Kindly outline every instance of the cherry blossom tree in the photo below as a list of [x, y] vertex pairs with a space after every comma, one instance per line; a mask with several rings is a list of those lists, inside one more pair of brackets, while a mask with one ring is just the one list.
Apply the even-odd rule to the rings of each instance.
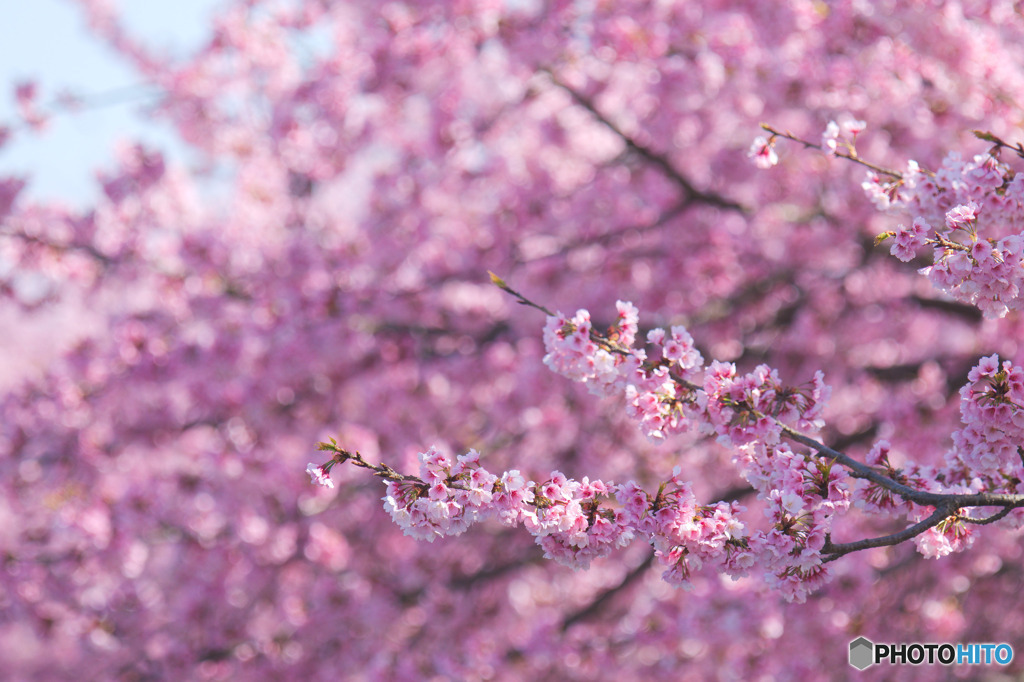
[[[98, 199], [85, 210], [27, 199], [25, 177], [0, 179], [0, 292], [27, 330], [55, 311], [72, 320], [74, 343], [40, 371], [8, 388], [0, 401], [1, 532], [0, 667], [5, 679], [799, 679], [886, 678], [891, 671], [848, 667], [848, 642], [1007, 642], [1020, 649], [1024, 396], [1020, 294], [1024, 253], [1024, 16], [1013, 2], [589, 2], [240, 0], [225, 3], [201, 50], [170, 60], [129, 33], [109, 2], [78, 0], [90, 25], [162, 95], [145, 113], [170, 123], [199, 160], [192, 168], [167, 163], [160, 151], [127, 141], [97, 173]], [[0, 139], [46, 132], [45, 82], [12, 85], [23, 120], [6, 124]], [[1007, 667], [906, 667], [905, 679], [1020, 674], [1019, 661]]]

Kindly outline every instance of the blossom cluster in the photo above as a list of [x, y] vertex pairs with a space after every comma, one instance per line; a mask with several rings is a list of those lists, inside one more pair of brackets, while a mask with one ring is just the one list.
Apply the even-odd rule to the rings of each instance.
[[[946, 213], [945, 220], [946, 232], [934, 231], [935, 237], [924, 242], [935, 246], [934, 264], [922, 270], [936, 287], [959, 301], [977, 306], [988, 318], [1001, 318], [1011, 310], [1017, 310], [1024, 306], [1020, 296], [1024, 283], [1024, 235], [1014, 234], [999, 238], [986, 238], [978, 234], [978, 205], [972, 201], [967, 204], [959, 204]], [[908, 250], [918, 243], [918, 237], [906, 246]], [[914, 224], [920, 225], [923, 218], [917, 217]]]
[[497, 476], [480, 466], [478, 453], [472, 450], [454, 460], [434, 447], [420, 454], [420, 476], [389, 480], [383, 506], [406, 535], [429, 541], [463, 533], [472, 523], [493, 517], [507, 526], [523, 526], [544, 550], [545, 557], [572, 568], [588, 568], [592, 561], [630, 543], [636, 537], [644, 537], [653, 545], [661, 563], [666, 567], [665, 579], [676, 586], [688, 586], [691, 571], [709, 564], [736, 578], [746, 575], [756, 560], [746, 541], [747, 529], [737, 516], [745, 509], [736, 502], [699, 505], [689, 483], [682, 480], [679, 466], [653, 496], [632, 480], [619, 484], [586, 478], [575, 480], [556, 470], [543, 482], [528, 480], [516, 469]]
[[841, 124], [833, 120], [828, 123], [822, 135], [822, 148], [831, 155], [837, 155], [840, 148], [845, 147], [853, 152], [856, 136], [865, 129], [866, 125], [865, 121], [845, 117]]
[[[1001, 493], [1024, 493], [1024, 457], [1020, 443], [1024, 442], [1024, 368], [992, 355], [981, 359], [968, 375], [968, 382], [959, 390], [962, 427], [952, 433], [952, 447], [946, 452], [943, 466], [931, 466], [908, 462], [897, 468], [890, 460], [891, 443], [884, 439], [876, 442], [866, 457], [866, 463], [885, 473], [888, 478], [913, 489], [944, 494]], [[936, 558], [969, 548], [975, 540], [976, 509], [960, 510], [913, 538], [917, 548], [924, 557]], [[854, 505], [864, 510], [882, 514], [902, 511], [915, 521], [920, 521], [934, 511], [934, 507], [907, 501], [873, 483], [861, 479], [856, 481], [851, 492]], [[1024, 522], [1024, 516], [1018, 508], [1006, 514], [1009, 523], [1019, 526]]]
[[[917, 306], [914, 269], [931, 263], [932, 246], [916, 244], [913, 267], [872, 250], [859, 229], [878, 218], [857, 183], [837, 182], [821, 163], [782, 163], [762, 174], [739, 152], [761, 119], [819, 133], [839, 105], [885, 134], [857, 134], [858, 149], [932, 164], [971, 127], [1019, 137], [1024, 86], [1024, 23], [1014, 0], [890, 2], [427, 2], [223, 0], [192, 25], [188, 45], [169, 46], [132, 7], [123, 17], [108, 0], [56, 4], [41, 28], [59, 30], [63, 11], [86, 23], [139, 82], [129, 89], [101, 93], [83, 79], [80, 103], [91, 119], [132, 100], [175, 141], [166, 163], [150, 149], [95, 160], [97, 175], [62, 157], [62, 170], [84, 181], [67, 197], [34, 145], [68, 143], [74, 117], [52, 73], [8, 92], [13, 108], [0, 122], [0, 149], [35, 161], [9, 163], [0, 175], [0, 298], [6, 316], [0, 409], [1, 679], [476, 679], [707, 679], [826, 679], [836, 671], [826, 663], [860, 633], [879, 641], [979, 641], [1024, 628], [1019, 538], [999, 524], [978, 533], [974, 554], [939, 562], [905, 561], [910, 542], [827, 564], [838, 577], [803, 608], [781, 605], [757, 578], [729, 584], [687, 559], [697, 590], [685, 594], [651, 585], [635, 560], [646, 538], [576, 574], [546, 560], [527, 531], [500, 526], [434, 543], [410, 541], [379, 508], [385, 491], [318, 462], [309, 474], [336, 489], [300, 485], [310, 443], [328, 430], [372, 461], [445, 434], [460, 442], [502, 448], [493, 473], [516, 468], [542, 486], [556, 468], [573, 477], [636, 479], [656, 500], [660, 473], [679, 463], [706, 508], [705, 491], [738, 491], [739, 475], [713, 434], [658, 445], [608, 419], [608, 409], [643, 410], [652, 439], [680, 428], [712, 429], [700, 410], [705, 364], [680, 388], [649, 344], [645, 363], [607, 351], [638, 370], [605, 400], [565, 400], [540, 366], [540, 340], [519, 336], [527, 320], [482, 281], [485, 269], [512, 269], [550, 300], [567, 301], [584, 291], [601, 334], [619, 296], [685, 319], [706, 361], [739, 357], [778, 368], [783, 380], [804, 382], [820, 367], [836, 389], [826, 414], [834, 433], [891, 437], [896, 467], [918, 491], [937, 470], [903, 464], [907, 457], [940, 466], [959, 400], [938, 407], [972, 359], [994, 353], [1020, 364], [1021, 315], [978, 324], [956, 306]], [[901, 529], [904, 515], [929, 512], [902, 504], [875, 516], [852, 511], [833, 520], [833, 542]], [[785, 519], [762, 516], [768, 504], [743, 491], [748, 543]], [[979, 201], [979, 235], [1000, 239], [1021, 229], [998, 233], [993, 206]], [[748, 481], [762, 476], [782, 443], [753, 454]], [[813, 548], [821, 534], [796, 523], [788, 531], [796, 546]], [[936, 211], [908, 210], [937, 228], [965, 196]], [[795, 489], [780, 504], [805, 511], [821, 500]], [[595, 525], [622, 507], [614, 493], [601, 501]], [[906, 680], [935, 677], [929, 666], [906, 667]], [[763, 161], [776, 163], [780, 145], [764, 139]], [[837, 115], [836, 158], [850, 153]], [[810, 453], [784, 433], [796, 458]], [[25, 49], [18, 71], [36, 72]], [[454, 497], [472, 482], [444, 483]], [[852, 456], [871, 444], [846, 439]]]
[[948, 154], [937, 171], [924, 170], [916, 161], [910, 160], [904, 173], [886, 169], [861, 160], [854, 145], [857, 136], [866, 127], [863, 121], [847, 120], [841, 125], [831, 120], [823, 133], [820, 145], [775, 130], [767, 141], [762, 135], [755, 139], [748, 154], [759, 168], [769, 168], [778, 162], [773, 143], [779, 135], [864, 165], [870, 169], [861, 187], [880, 211], [908, 213], [914, 217], [909, 227], [901, 223], [895, 230], [879, 235], [878, 242], [893, 237], [890, 253], [905, 262], [912, 261], [923, 246], [933, 246], [933, 264], [921, 269], [935, 287], [958, 301], [978, 307], [986, 317], [996, 319], [1024, 306], [1021, 295], [1024, 285], [1024, 175], [999, 159], [998, 153], [1005, 146], [1024, 157], [1024, 152], [987, 133], [976, 132], [980, 138], [997, 142], [992, 150], [966, 161], [956, 152]]
[[[834, 513], [848, 506], [848, 494], [840, 470], [779, 443], [783, 427], [817, 431], [823, 424], [821, 413], [830, 393], [820, 371], [807, 388], [784, 387], [776, 371], [763, 365], [741, 376], [734, 365], [715, 361], [706, 367], [686, 327], [654, 328], [645, 336], [650, 349], [634, 347], [639, 313], [631, 303], [618, 301], [616, 322], [606, 334], [595, 333], [588, 310], [548, 316], [544, 330], [545, 363], [555, 371], [589, 386], [595, 393], [617, 396], [648, 437], [659, 439], [690, 429], [713, 435], [737, 452], [736, 464], [764, 501], [771, 527], [750, 532], [739, 516], [745, 509], [734, 501], [700, 505], [678, 466], [653, 495], [632, 480], [620, 485], [584, 477], [580, 482], [554, 470], [542, 483], [527, 479], [516, 469], [497, 476], [482, 467], [476, 450], [453, 458], [434, 447], [419, 455], [419, 476], [400, 476], [386, 470], [385, 509], [408, 536], [429, 541], [463, 533], [472, 523], [489, 518], [530, 531], [549, 559], [578, 569], [641, 536], [652, 544], [669, 584], [688, 586], [691, 572], [709, 566], [738, 579], [759, 563], [788, 599], [801, 601], [828, 577], [820, 553]], [[334, 460], [323, 466], [308, 465], [313, 482], [332, 486], [328, 473]]]
[[822, 553], [827, 535], [831, 532], [834, 517], [850, 507], [850, 479], [846, 471], [835, 464], [806, 453], [795, 452], [787, 443], [767, 444], [764, 440], [749, 442], [734, 448], [733, 463], [766, 504], [765, 513], [770, 522], [768, 530], [758, 529], [751, 536], [751, 546], [760, 556], [770, 584], [779, 589], [791, 600], [801, 601], [829, 577], [827, 566], [822, 564]]
[[682, 480], [680, 467], [676, 467], [671, 478], [661, 486], [654, 498], [632, 481], [616, 487], [615, 495], [622, 508], [621, 512], [626, 522], [651, 539], [660, 563], [667, 568], [662, 575], [668, 583], [686, 588], [692, 571], [706, 566], [713, 567], [734, 578], [744, 576], [755, 565], [756, 557], [749, 547], [747, 538], [748, 529], [736, 516], [745, 509], [736, 502], [720, 502], [710, 505], [699, 505], [689, 482]]
[[[820, 555], [834, 515], [850, 506], [845, 472], [808, 454], [797, 454], [779, 441], [786, 426], [813, 433], [824, 427], [822, 413], [831, 391], [818, 371], [807, 388], [784, 387], [776, 370], [762, 364], [749, 373], [739, 376], [735, 364], [714, 361], [706, 367], [690, 333], [682, 326], [673, 326], [670, 331], [655, 327], [646, 337], [653, 351], [616, 345], [614, 355], [590, 339], [591, 357], [605, 352], [611, 360], [604, 370], [603, 386], [620, 388], [628, 413], [648, 436], [659, 438], [690, 429], [717, 436], [719, 441], [737, 453], [734, 462], [766, 503], [771, 529], [755, 531], [743, 545], [743, 550], [716, 555], [725, 572], [759, 561], [772, 582], [790, 599], [800, 601], [829, 577]], [[545, 361], [551, 368], [589, 366], [597, 363], [579, 355], [580, 341], [568, 327], [558, 326], [564, 315], [548, 318]], [[692, 553], [681, 557], [665, 578], [683, 575], [696, 558], [708, 559], [706, 555]], [[590, 320], [589, 312], [581, 309], [573, 319]], [[681, 484], [678, 494], [686, 500], [689, 487]], [[633, 305], [618, 302], [619, 309]]]
[[973, 526], [968, 524], [963, 516], [958, 515], [948, 517], [935, 526], [928, 529], [913, 539], [917, 550], [926, 558], [938, 558], [969, 549], [973, 544], [976, 537]]
[[[867, 165], [871, 169], [861, 186], [879, 210], [913, 215], [910, 227], [901, 224], [893, 231], [879, 235], [879, 241], [893, 237], [890, 253], [905, 262], [912, 261], [923, 246], [933, 246], [933, 264], [921, 269], [936, 288], [960, 302], [977, 306], [987, 318], [1002, 318], [1009, 311], [1024, 308], [1021, 294], [1024, 289], [1024, 175], [999, 159], [998, 153], [1006, 144], [986, 133], [976, 133], [980, 138], [998, 141], [992, 151], [965, 160], [956, 152], [947, 155], [937, 171], [929, 171], [911, 159], [903, 173], [884, 169], [862, 161], [857, 155], [852, 142], [865, 127], [862, 121], [847, 122], [842, 127], [831, 121], [822, 136], [821, 150]], [[765, 161], [774, 139], [770, 140], [756, 139], [750, 153], [758, 167], [766, 168], [776, 163]], [[847, 154], [838, 154], [839, 147], [849, 149]]]
[[832, 389], [824, 383], [824, 374], [818, 370], [808, 389], [788, 388], [781, 383], [777, 370], [762, 364], [749, 373], [738, 377], [735, 364], [715, 361], [709, 367], [705, 375], [704, 390], [707, 396], [707, 415], [722, 443], [736, 447], [757, 442], [771, 446], [779, 441], [784, 426], [789, 425], [806, 432], [817, 432], [825, 425], [821, 415]]
[[[513, 469], [499, 476], [485, 470], [475, 449], [453, 458], [434, 447], [419, 455], [419, 476], [402, 476], [383, 466], [377, 473], [387, 479], [384, 507], [408, 536], [429, 541], [463, 533], [472, 523], [492, 517], [509, 526], [524, 526], [551, 560], [579, 569], [640, 537], [652, 543], [668, 583], [689, 586], [692, 572], [708, 565], [736, 579], [759, 566], [768, 584], [792, 601], [802, 601], [830, 578], [829, 555], [836, 552], [829, 539], [835, 519], [853, 505], [864, 511], [883, 514], [898, 511], [919, 522], [936, 509], [904, 499], [878, 483], [852, 477], [845, 468], [813, 451], [796, 451], [783, 437], [818, 433], [824, 426], [823, 411], [831, 392], [820, 370], [805, 387], [785, 387], [776, 370], [764, 364], [741, 376], [734, 364], [715, 361], [706, 366], [686, 327], [654, 328], [645, 336], [649, 347], [635, 347], [639, 311], [630, 302], [617, 302], [618, 318], [605, 335], [594, 331], [588, 310], [548, 316], [544, 329], [545, 364], [558, 373], [588, 385], [593, 392], [619, 398], [647, 436], [658, 439], [689, 429], [713, 436], [733, 453], [732, 464], [757, 493], [768, 521], [767, 527], [749, 527], [739, 516], [746, 509], [735, 502], [700, 505], [678, 466], [653, 495], [632, 480], [620, 485], [587, 478], [577, 481], [556, 470], [540, 483]], [[993, 356], [982, 359], [961, 391], [964, 428], [956, 432], [944, 469], [910, 463], [900, 470], [889, 462], [890, 443], [879, 440], [867, 455], [867, 464], [907, 489], [937, 493], [972, 493], [1003, 489], [1007, 480], [1023, 486], [1024, 472], [1017, 444], [1024, 439], [1024, 369]], [[970, 547], [974, 537], [967, 514], [959, 510], [918, 533], [913, 540], [924, 557], [938, 557]], [[342, 457], [307, 469], [315, 483], [330, 486], [329, 467], [354, 456], [327, 445]], [[968, 209], [956, 214], [969, 222]]]
[[776, 370], [762, 364], [752, 372], [738, 377], [735, 364], [715, 361], [705, 368], [703, 357], [686, 327], [653, 328], [646, 337], [651, 350], [629, 346], [636, 333], [636, 309], [631, 303], [619, 301], [620, 323], [613, 328], [614, 335], [603, 337], [593, 331], [589, 312], [581, 309], [571, 318], [560, 313], [548, 317], [544, 332], [546, 354], [543, 360], [552, 370], [568, 378], [586, 383], [595, 393], [624, 397], [628, 414], [641, 423], [643, 431], [654, 440], [694, 428], [708, 434], [715, 434], [725, 443], [737, 446], [757, 440], [771, 444], [777, 442], [784, 425], [815, 433], [824, 425], [821, 415], [830, 393], [821, 371], [816, 374], [809, 388], [801, 389], [783, 386]]
[[960, 389], [961, 402], [960, 407], [964, 427], [953, 433], [953, 447], [947, 455], [947, 462], [951, 467], [968, 470], [984, 479], [1002, 484], [1014, 480], [1020, 488], [1024, 479], [1024, 459], [1020, 453], [1024, 439], [1024, 369], [1008, 361], [999, 362], [998, 356], [992, 355], [984, 358], [969, 372], [967, 384]]
[[[545, 557], [572, 568], [587, 568], [592, 561], [628, 544], [636, 537], [645, 537], [655, 548], [670, 583], [687, 586], [691, 571], [710, 562], [735, 578], [747, 574], [756, 557], [747, 547], [745, 526], [736, 516], [744, 510], [737, 502], [698, 505], [689, 483], [682, 481], [679, 466], [653, 496], [632, 480], [620, 485], [587, 478], [576, 480], [554, 470], [544, 482], [529, 481], [515, 468], [497, 476], [482, 467], [475, 449], [454, 458], [434, 447], [419, 455], [419, 476], [400, 476], [382, 468], [387, 480], [383, 506], [406, 535], [431, 542], [440, 537], [459, 535], [474, 523], [491, 517], [510, 527], [522, 525], [545, 551]], [[310, 464], [307, 470], [315, 483], [333, 488], [329, 473], [333, 465], [353, 456], [330, 447], [342, 456], [320, 466]]]

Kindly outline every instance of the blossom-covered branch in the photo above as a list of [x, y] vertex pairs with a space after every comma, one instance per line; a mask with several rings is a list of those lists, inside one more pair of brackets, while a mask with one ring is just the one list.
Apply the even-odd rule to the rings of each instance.
[[[1019, 412], [1013, 367], [1024, 364], [1024, 317], [1011, 305], [1017, 265], [983, 254], [1024, 229], [1012, 205], [1021, 163], [1024, 22], [1014, 1], [867, 2], [431, 2], [223, 0], [194, 22], [186, 46], [102, 0], [55, 4], [30, 40], [44, 57], [65, 18], [89, 26], [140, 90], [118, 94], [121, 145], [94, 126], [107, 96], [61, 100], [59, 74], [8, 86], [9, 115], [0, 121], [0, 151], [11, 153], [0, 177], [0, 304], [7, 361], [0, 369], [1, 680], [464, 679], [767, 679], [831, 680], [850, 640], [995, 642], [1024, 629], [1019, 530]], [[489, 269], [551, 309], [550, 349], [539, 338], [545, 320], [486, 282]], [[849, 167], [758, 126], [764, 120], [827, 151], [895, 169], [904, 180], [856, 162]], [[617, 298], [635, 302], [643, 323], [630, 344], [615, 319]], [[917, 273], [928, 265], [959, 276], [946, 296]], [[589, 335], [561, 330], [582, 306], [595, 313]], [[816, 416], [814, 380], [821, 368], [834, 392]], [[136, 123], [157, 124], [171, 154], [156, 152]], [[459, 537], [420, 543], [401, 530], [437, 538], [473, 520], [484, 522]], [[545, 356], [585, 384], [568, 386], [541, 365]], [[899, 679], [930, 681], [934, 668], [906, 665]], [[875, 174], [866, 187], [882, 216], [846, 172]], [[585, 572], [568, 571], [543, 553], [575, 566], [608, 551]], [[488, 449], [476, 460], [438, 438]], [[756, 173], [744, 153], [759, 134], [754, 160], [773, 169]], [[340, 450], [309, 453], [331, 434]], [[628, 548], [609, 542], [619, 530], [633, 532]], [[961, 149], [963, 169], [943, 159], [947, 149]], [[995, 674], [1020, 675], [1023, 656]], [[38, 71], [27, 48], [18, 69]], [[96, 91], [77, 70], [75, 90]], [[781, 594], [817, 603], [788, 606]]]
[[[805, 388], [783, 386], [776, 371], [764, 365], [742, 376], [733, 364], [714, 361], [707, 367], [684, 326], [649, 331], [647, 347], [635, 347], [639, 311], [627, 301], [617, 303], [618, 317], [606, 333], [595, 330], [585, 309], [570, 318], [531, 301], [492, 273], [492, 281], [522, 304], [546, 312], [544, 363], [556, 372], [587, 385], [593, 393], [617, 397], [651, 440], [691, 430], [711, 435], [730, 450], [739, 473], [756, 489], [771, 522], [767, 529], [751, 529], [740, 515], [745, 509], [736, 503], [699, 504], [680, 468], [652, 494], [631, 480], [621, 485], [585, 478], [578, 482], [555, 470], [544, 482], [529, 481], [516, 469], [497, 476], [482, 467], [475, 450], [453, 459], [434, 447], [420, 455], [420, 476], [401, 475], [386, 465], [373, 465], [330, 442], [320, 447], [336, 454], [326, 465], [308, 467], [314, 481], [330, 485], [329, 468], [347, 460], [388, 480], [384, 506], [408, 535], [427, 540], [463, 533], [473, 522], [493, 517], [510, 526], [525, 525], [550, 558], [578, 569], [641, 536], [650, 541], [670, 583], [687, 586], [691, 571], [709, 564], [738, 579], [757, 565], [790, 599], [801, 600], [829, 577], [827, 563], [854, 551], [900, 543], [913, 538], [926, 556], [939, 556], [968, 547], [972, 541], [968, 509], [1001, 506], [1006, 512], [1024, 506], [1024, 494], [1001, 492], [999, 474], [1024, 480], [1020, 457], [994, 463], [993, 477], [958, 466], [935, 472], [911, 465], [900, 471], [888, 463], [888, 444], [881, 440], [870, 452], [871, 465], [826, 446], [814, 435], [824, 427], [823, 409], [831, 391], [819, 371]], [[973, 370], [963, 393], [966, 428], [953, 437], [966, 446], [972, 434], [1020, 411], [1024, 398], [1024, 370], [988, 357]], [[837, 544], [832, 542], [833, 521], [852, 504], [872, 513], [926, 517], [901, 531], [882, 537]], [[962, 466], [965, 452], [954, 450], [949, 457]], [[808, 447], [808, 451], [794, 451], [783, 439]]]
[[957, 153], [948, 154], [937, 171], [928, 171], [911, 159], [902, 173], [867, 162], [856, 155], [855, 138], [865, 127], [862, 121], [847, 121], [841, 126], [832, 120], [823, 134], [820, 145], [762, 123], [771, 138], [756, 137], [748, 154], [760, 168], [768, 168], [778, 163], [774, 142], [777, 136], [852, 161], [870, 169], [862, 186], [879, 210], [906, 213], [913, 217], [910, 226], [901, 225], [877, 236], [877, 244], [892, 238], [891, 254], [907, 263], [915, 258], [920, 247], [932, 246], [934, 264], [922, 269], [935, 287], [960, 302], [976, 306], [987, 318], [1000, 318], [1024, 305], [1024, 175], [999, 159], [999, 150], [1008, 149], [1024, 159], [1024, 142], [1013, 145], [990, 133], [976, 130], [974, 135], [995, 145], [988, 153], [977, 155], [965, 162]]

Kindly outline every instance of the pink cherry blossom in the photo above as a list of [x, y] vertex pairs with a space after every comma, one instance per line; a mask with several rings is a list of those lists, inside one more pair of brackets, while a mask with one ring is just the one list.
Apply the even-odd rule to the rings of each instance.
[[334, 488], [334, 484], [329, 475], [325, 467], [313, 463], [309, 463], [306, 470], [311, 476], [312, 482], [330, 488]]
[[761, 135], [754, 139], [747, 156], [753, 159], [758, 168], [766, 169], [777, 165], [778, 161], [778, 156], [774, 149], [774, 145]]
[[978, 205], [972, 201], [966, 204], [958, 205], [948, 211], [945, 217], [946, 226], [951, 230], [960, 229], [965, 229], [972, 223], [977, 220], [977, 216], [979, 209]]
[[830, 121], [822, 134], [822, 146], [828, 153], [835, 154], [838, 150], [839, 136], [841, 131], [839, 125], [834, 121]]
[[[221, 2], [186, 50], [140, 29], [139, 17], [102, 0], [77, 0], [72, 10], [139, 86], [141, 98], [88, 85], [64, 94], [26, 51], [17, 62], [33, 85], [9, 87], [11, 120], [0, 121], [0, 143], [12, 162], [0, 174], [0, 291], [8, 361], [0, 367], [0, 546], [0, 679], [207, 680], [836, 679], [850, 642], [1001, 642], [1020, 630], [1021, 425], [1024, 192], [1019, 103], [1024, 101], [1024, 29], [1011, 2], [805, 3], [247, 1]], [[126, 139], [86, 178], [93, 192], [73, 199], [39, 181], [66, 177], [79, 132], [126, 102], [124, 111], [160, 126], [160, 142]], [[898, 679], [932, 680], [934, 666], [901, 666]], [[66, 146], [59, 170], [33, 144]], [[1018, 662], [983, 674], [1015, 678]], [[57, 33], [28, 38], [51, 46]], [[950, 666], [953, 679], [978, 672]]]
[[910, 229], [900, 225], [896, 231], [896, 236], [891, 250], [892, 254], [904, 262], [908, 262], [916, 256], [917, 249], [925, 245], [927, 237], [931, 230], [923, 218], [918, 217], [914, 219]]

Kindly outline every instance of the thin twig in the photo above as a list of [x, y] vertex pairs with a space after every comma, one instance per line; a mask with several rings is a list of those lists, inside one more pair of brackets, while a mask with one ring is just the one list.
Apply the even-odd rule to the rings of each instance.
[[990, 132], [978, 130], [972, 130], [973, 134], [978, 138], [986, 141], [991, 142], [995, 145], [993, 152], [1003, 148], [1009, 149], [1019, 157], [1024, 158], [1024, 143], [1018, 143], [1015, 145], [1008, 143]]
[[995, 522], [1007, 516], [1007, 515], [1016, 508], [1009, 506], [991, 516], [981, 519], [976, 519], [969, 517], [962, 517], [963, 522], [979, 525], [987, 525]]
[[532, 307], [542, 312], [549, 317], [555, 314], [545, 307], [530, 300], [517, 291], [513, 289], [501, 278], [491, 271], [488, 271], [492, 283], [516, 298], [518, 303], [525, 306]]
[[852, 552], [877, 547], [896, 545], [910, 539], [939, 524], [944, 520], [953, 515], [947, 506], [940, 506], [929, 517], [901, 531], [890, 535], [856, 541], [848, 543], [832, 544], [830, 540], [826, 542], [821, 551], [823, 555], [827, 555], [821, 563], [828, 563]]
[[[862, 165], [878, 173], [883, 174], [898, 180], [902, 180], [902, 174], [894, 170], [882, 167], [861, 159], [851, 147], [849, 152], [845, 152], [837, 150], [834, 155]], [[768, 124], [762, 123], [761, 128], [769, 133], [774, 137], [781, 137], [802, 144], [806, 148], [813, 148], [821, 151], [825, 151], [821, 145], [803, 139], [796, 136], [791, 133], [779, 131]]]

